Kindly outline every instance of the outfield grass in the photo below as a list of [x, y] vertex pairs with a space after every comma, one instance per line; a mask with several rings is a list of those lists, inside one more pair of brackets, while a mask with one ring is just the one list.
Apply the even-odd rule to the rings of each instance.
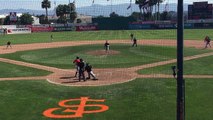
[[[0, 108], [0, 120], [53, 120], [43, 117], [42, 112], [48, 108], [52, 108], [59, 107], [58, 104], [59, 101], [74, 98], [78, 98], [87, 96], [93, 99], [106, 99], [105, 105], [109, 106], [109, 110], [105, 112], [96, 114], [85, 114], [81, 120], [174, 120], [176, 117], [176, 81], [172, 79], [137, 79], [137, 80], [122, 84], [116, 85], [97, 87], [66, 87], [54, 85], [50, 84], [45, 81], [6, 81], [0, 82]], [[212, 114], [213, 108], [213, 103], [212, 105], [213, 98], [212, 94], [213, 88], [213, 81], [210, 79], [186, 79], [186, 119], [199, 120], [212, 120], [213, 116]]]
[[5, 62], [0, 62], [0, 78], [4, 78], [17, 77], [23, 77], [38, 76], [45, 76], [51, 73], [51, 72], [46, 71], [33, 68], [21, 66], [12, 64], [4, 63]]
[[[0, 57], [3, 57], [11, 59], [38, 64], [55, 67], [60, 68], [70, 68], [74, 67], [72, 61], [76, 58], [74, 57], [78, 56], [82, 58], [87, 62], [91, 64], [96, 68], [122, 68], [140, 65], [151, 63], [159, 61], [163, 61], [171, 59], [174, 59], [176, 56], [176, 49], [175, 47], [153, 46], [145, 46], [131, 47], [130, 45], [126, 44], [112, 44], [111, 47], [112, 50], [120, 51], [120, 54], [114, 55], [103, 55], [99, 56], [86, 54], [87, 51], [103, 50], [103, 45], [92, 45], [76, 46], [70, 47], [54, 48], [37, 50], [29, 51], [24, 51], [10, 54], [0, 55]], [[189, 56], [203, 53], [211, 51], [209, 50], [200, 50], [193, 48], [186, 48], [185, 51], [185, 56]]]
[[[176, 39], [177, 34], [176, 36], [177, 31], [173, 29], [174, 30], [114, 30], [104, 31], [106, 30], [99, 31], [95, 31], [75, 32], [74, 31], [68, 32], [48, 32], [38, 33], [26, 34], [12, 35], [0, 36], [0, 45], [5, 45], [7, 41], [11, 41], [13, 45], [14, 44], [18, 44], [35, 43], [40, 43], [49, 42], [51, 41], [50, 36], [52, 34], [54, 38], [53, 42], [54, 41], [72, 41], [91, 40], [112, 40], [119, 39], [121, 40], [126, 39], [130, 39], [130, 33], [134, 33], [134, 34], [137, 38], [138, 39]], [[206, 35], [209, 35], [211, 39], [212, 37], [213, 39], [213, 34], [212, 36], [213, 30], [211, 29], [185, 29], [184, 32], [184, 39], [199, 40], [203, 40]]]
[[[184, 64], [184, 74], [189, 75], [213, 75], [213, 63], [212, 65], [213, 56], [207, 56], [209, 57], [205, 57], [192, 60], [188, 61], [185, 61]], [[145, 69], [141, 70], [138, 71], [139, 74], [172, 74], [172, 71], [171, 66], [176, 66], [176, 63], [172, 63], [174, 64], [171, 64], [155, 67]]]

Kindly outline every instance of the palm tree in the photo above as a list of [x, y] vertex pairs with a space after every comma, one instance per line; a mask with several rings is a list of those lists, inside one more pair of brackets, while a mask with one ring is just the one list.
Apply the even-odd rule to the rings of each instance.
[[56, 9], [56, 15], [59, 16], [60, 19], [59, 22], [66, 23], [67, 21], [67, 17], [69, 14], [70, 19], [69, 17], [71, 23], [73, 23], [77, 16], [77, 14], [75, 10], [76, 9], [74, 4], [72, 3], [68, 4], [70, 5], [63, 4], [65, 5], [58, 5]]
[[141, 15], [142, 15], [142, 10], [145, 0], [136, 0], [135, 3], [136, 4], [138, 4]]
[[70, 10], [70, 21], [72, 24], [77, 17], [77, 15], [75, 3], [71, 3], [69, 4]]
[[158, 11], [157, 16], [157, 20], [159, 20], [159, 9], [160, 3], [164, 2], [164, 0], [157, 0]]
[[75, 3], [70, 3], [69, 5], [71, 13], [72, 11], [76, 11], [76, 8]]
[[59, 16], [58, 23], [66, 23], [67, 21], [66, 15], [65, 14], [67, 10], [65, 9], [67, 8], [66, 5], [58, 5], [56, 9], [56, 15]]
[[51, 8], [51, 2], [48, 0], [43, 0], [41, 4], [41, 7], [46, 10], [46, 19], [48, 22], [48, 10], [46, 9]]
[[[136, 0], [135, 3], [136, 4], [140, 5], [139, 6], [140, 11], [141, 15], [141, 16], [144, 15], [144, 20], [145, 18], [145, 16], [151, 18], [153, 9], [153, 6], [157, 4], [157, 0]], [[142, 13], [143, 10], [143, 14]]]
[[72, 24], [77, 17], [77, 13], [75, 12], [71, 12], [70, 15], [70, 21]]
[[70, 9], [68, 5], [64, 4], [65, 5], [62, 5], [61, 4], [57, 6], [56, 11], [56, 15], [59, 16], [59, 23], [61, 20], [61, 23], [66, 23], [67, 21], [67, 14], [71, 13], [70, 12]]
[[[157, 16], [157, 20], [159, 20], [159, 12], [160, 14], [159, 9], [160, 3], [162, 3], [166, 0], [136, 0], [135, 3], [135, 4], [139, 5], [139, 7], [141, 15], [142, 15], [142, 11], [143, 9], [143, 14], [145, 14], [145, 9], [148, 13], [149, 11], [150, 16], [151, 15], [153, 7], [154, 6], [156, 6], [157, 4], [158, 9]], [[156, 11], [156, 7], [155, 7], [155, 11]], [[148, 1], [148, 5], [147, 3]]]

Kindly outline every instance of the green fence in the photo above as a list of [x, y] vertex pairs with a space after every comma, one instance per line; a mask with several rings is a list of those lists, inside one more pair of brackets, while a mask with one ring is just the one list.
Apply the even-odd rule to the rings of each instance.
[[128, 22], [133, 22], [135, 21], [134, 18], [130, 17], [117, 17], [113, 18], [93, 18], [93, 23], [97, 23], [100, 30], [116, 30], [129, 29], [128, 24], [130, 23]]

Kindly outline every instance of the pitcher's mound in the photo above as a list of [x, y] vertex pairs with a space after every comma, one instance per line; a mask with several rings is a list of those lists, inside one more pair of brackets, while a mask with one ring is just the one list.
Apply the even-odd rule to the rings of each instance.
[[107, 53], [105, 50], [94, 50], [96, 51], [92, 51], [86, 52], [86, 54], [93, 55], [99, 55], [97, 56], [106, 55], [116, 55], [121, 53], [119, 51], [111, 50], [110, 49]]

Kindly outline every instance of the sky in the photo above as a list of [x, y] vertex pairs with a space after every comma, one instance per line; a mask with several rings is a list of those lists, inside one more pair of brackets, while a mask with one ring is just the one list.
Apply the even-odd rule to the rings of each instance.
[[[0, 0], [0, 9], [17, 9], [21, 8], [28, 9], [37, 10], [41, 10], [41, 2], [44, 0]], [[95, 4], [106, 5], [110, 5], [126, 3], [130, 3], [131, 0], [108, 0], [110, 1], [104, 0], [94, 0], [94, 5]], [[92, 5], [92, 2], [93, 0], [75, 0], [76, 6], [79, 7], [88, 6]], [[56, 3], [56, 5], [61, 4], [68, 4], [69, 2], [69, 0], [48, 0], [51, 1], [51, 9], [53, 9], [55, 5], [54, 3]], [[209, 3], [213, 3], [213, 0], [184, 0], [184, 3], [189, 3], [201, 1], [208, 1]], [[164, 4], [165, 3], [177, 3], [177, 0], [165, 0]], [[73, 2], [73, 0], [70, 0], [70, 2]], [[132, 0], [133, 4], [135, 0]]]

